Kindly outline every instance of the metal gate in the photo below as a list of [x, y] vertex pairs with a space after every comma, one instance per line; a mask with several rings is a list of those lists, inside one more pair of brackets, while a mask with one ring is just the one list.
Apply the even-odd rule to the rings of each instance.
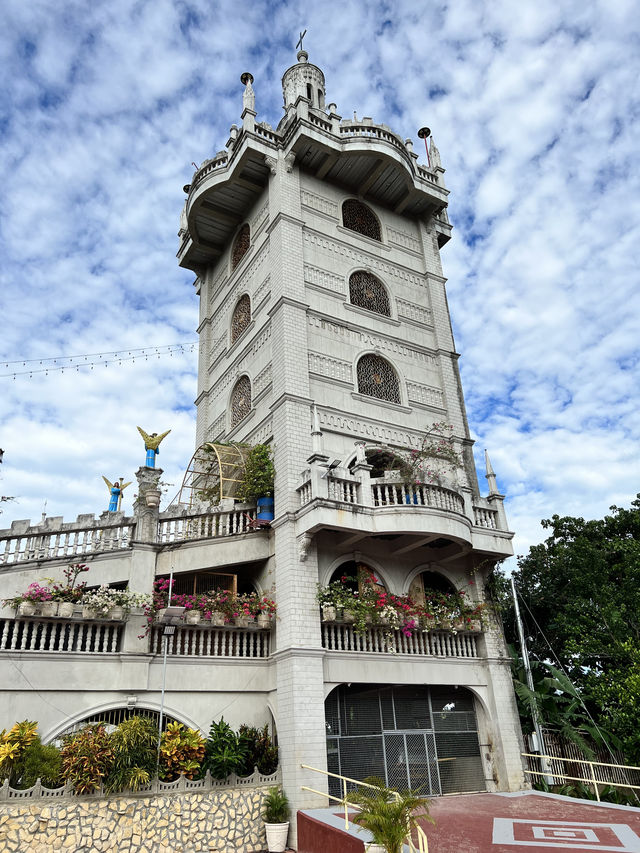
[[328, 771], [361, 780], [369, 776], [381, 777], [388, 786], [401, 789], [412, 788], [428, 796], [450, 793], [486, 790], [472, 693], [464, 688], [416, 686], [340, 685], [325, 701]]

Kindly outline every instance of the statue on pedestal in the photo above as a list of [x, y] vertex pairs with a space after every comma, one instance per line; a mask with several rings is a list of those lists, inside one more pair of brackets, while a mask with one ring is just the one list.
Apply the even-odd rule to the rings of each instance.
[[159, 435], [155, 432], [150, 435], [148, 434], [138, 426], [137, 428], [145, 443], [145, 448], [147, 452], [146, 457], [145, 467], [155, 468], [155, 458], [159, 453], [159, 446], [162, 441], [172, 430], [169, 430]]
[[103, 475], [103, 479], [109, 490], [111, 495], [108, 507], [108, 512], [116, 512], [121, 510], [122, 493], [127, 486], [131, 484], [131, 481], [124, 483], [122, 477], [113, 484]]

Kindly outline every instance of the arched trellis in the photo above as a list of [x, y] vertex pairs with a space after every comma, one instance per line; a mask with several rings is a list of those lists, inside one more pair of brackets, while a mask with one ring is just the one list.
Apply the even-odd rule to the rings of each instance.
[[243, 476], [247, 456], [251, 447], [232, 443], [227, 444], [208, 442], [199, 447], [194, 454], [186, 470], [179, 496], [179, 503], [193, 508], [202, 503], [216, 504], [226, 498], [235, 498], [239, 484]]

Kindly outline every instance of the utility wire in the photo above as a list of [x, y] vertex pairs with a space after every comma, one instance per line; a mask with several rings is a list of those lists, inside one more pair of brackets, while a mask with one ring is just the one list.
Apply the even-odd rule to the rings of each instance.
[[[114, 351], [36, 359], [28, 359], [0, 362], [0, 369], [10, 370], [6, 373], [0, 373], [0, 379], [16, 378], [18, 376], [28, 375], [30, 379], [35, 374], [70, 371], [88, 367], [92, 369], [96, 366], [115, 364], [120, 365], [124, 362], [133, 362], [137, 359], [147, 361], [151, 358], [160, 358], [166, 356], [180, 355], [194, 352], [198, 342], [186, 342], [171, 345], [153, 346], [141, 348], [123, 349]], [[12, 365], [19, 365], [26, 370], [11, 370]]]

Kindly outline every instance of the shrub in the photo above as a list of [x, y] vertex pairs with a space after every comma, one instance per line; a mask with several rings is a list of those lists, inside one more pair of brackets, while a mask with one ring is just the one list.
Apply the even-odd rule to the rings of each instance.
[[244, 474], [237, 491], [237, 498], [246, 502], [255, 502], [258, 498], [273, 496], [275, 472], [272, 456], [272, 450], [270, 446], [265, 444], [258, 444], [250, 448], [245, 464]]
[[187, 778], [192, 779], [199, 775], [205, 751], [205, 740], [197, 730], [187, 728], [178, 722], [173, 722], [168, 724], [161, 738], [159, 775], [165, 781], [174, 781], [182, 772]]
[[19, 778], [18, 771], [26, 749], [32, 744], [36, 737], [37, 722], [25, 720], [15, 724], [9, 731], [3, 730], [0, 734], [0, 778], [9, 780], [9, 784], [13, 787], [17, 787], [17, 783]]
[[63, 774], [63, 779], [72, 783], [76, 793], [81, 794], [91, 793], [100, 787], [103, 778], [107, 776], [113, 764], [114, 753], [109, 736], [103, 723], [85, 727], [78, 732], [66, 738], [61, 751]]
[[209, 737], [206, 742], [205, 759], [203, 766], [204, 770], [208, 769], [214, 779], [225, 779], [232, 773], [243, 775], [243, 770], [246, 764], [247, 754], [247, 742], [233, 731], [228, 723], [222, 717], [219, 722], [213, 721], [210, 728]]
[[270, 775], [276, 771], [278, 764], [278, 750], [268, 732], [268, 727], [266, 723], [262, 729], [241, 725], [238, 733], [241, 740], [246, 746], [246, 756], [243, 766], [237, 772], [243, 776], [251, 775], [256, 767], [264, 775]]
[[34, 740], [26, 749], [20, 763], [17, 784], [13, 786], [23, 789], [31, 788], [39, 778], [43, 785], [49, 788], [57, 788], [63, 784], [62, 771], [62, 762], [60, 750], [53, 744], [42, 744], [40, 737], [36, 736]]
[[114, 756], [113, 765], [105, 781], [104, 788], [107, 793], [116, 793], [126, 789], [134, 791], [149, 783], [156, 770], [158, 729], [153, 721], [145, 717], [133, 716], [119, 724], [110, 737]]

